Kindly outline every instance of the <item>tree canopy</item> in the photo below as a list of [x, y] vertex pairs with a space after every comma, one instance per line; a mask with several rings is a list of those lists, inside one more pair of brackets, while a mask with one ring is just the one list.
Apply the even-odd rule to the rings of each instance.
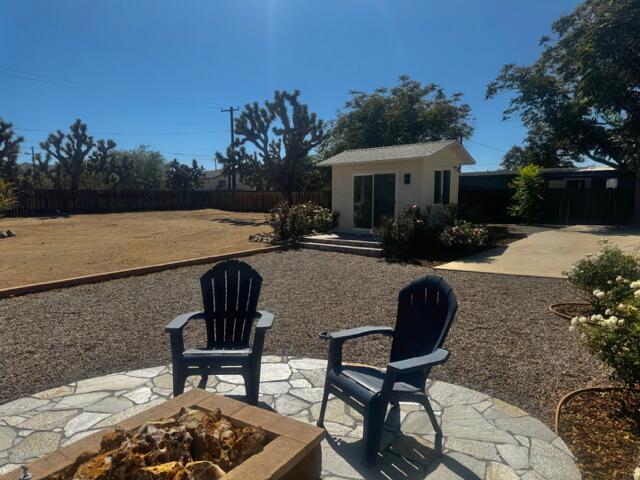
[[175, 159], [167, 165], [166, 174], [166, 187], [172, 191], [181, 192], [191, 191], [197, 189], [201, 184], [201, 180], [204, 173], [204, 167], [198, 165], [198, 162], [194, 159], [192, 162], [191, 166], [180, 163]]
[[383, 87], [377, 89], [370, 93], [359, 91], [351, 91], [344, 110], [340, 112], [322, 149], [325, 158], [349, 149], [376, 147], [444, 140], [469, 138], [473, 132], [470, 106], [462, 101], [462, 93], [447, 95], [442, 87], [434, 83], [425, 85], [404, 75], [400, 77], [397, 85], [390, 89]]
[[17, 163], [18, 156], [20, 151], [20, 144], [24, 138], [15, 135], [12, 124], [4, 121], [0, 116], [0, 179], [4, 179], [7, 183], [14, 183], [18, 180], [19, 170]]
[[[296, 90], [292, 93], [284, 91], [275, 91], [273, 101], [266, 101], [263, 107], [256, 102], [246, 105], [234, 124], [236, 133], [235, 152], [239, 163], [238, 167], [244, 182], [254, 185], [258, 183], [262, 186], [280, 191], [290, 203], [293, 192], [304, 188], [308, 176], [313, 167], [313, 162], [309, 154], [325, 140], [325, 124], [315, 113], [310, 112], [308, 106], [299, 102], [300, 91]], [[246, 147], [251, 147], [253, 152], [247, 151]]]
[[[552, 26], [553, 36], [541, 39], [543, 50], [539, 60], [528, 66], [505, 65], [499, 75], [487, 88], [487, 97], [491, 98], [502, 92], [514, 92], [513, 97], [503, 115], [507, 118], [518, 115], [529, 130], [527, 142], [545, 146], [546, 154], [553, 156], [556, 161], [581, 161], [588, 159], [616, 168], [636, 173], [640, 172], [640, 34], [640, 3], [636, 0], [586, 0], [569, 14], [558, 19]], [[640, 212], [636, 195], [636, 216]]]

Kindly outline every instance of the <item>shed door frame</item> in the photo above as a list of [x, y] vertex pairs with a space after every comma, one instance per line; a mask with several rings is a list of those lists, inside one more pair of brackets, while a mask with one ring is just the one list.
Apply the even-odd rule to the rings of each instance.
[[[394, 193], [394, 218], [397, 217], [398, 201], [398, 187], [397, 183], [398, 179], [398, 174], [394, 171], [378, 171], [376, 172], [369, 172], [353, 174], [351, 183], [352, 189], [351, 201], [352, 217], [352, 227], [354, 230], [365, 231], [369, 231], [375, 227], [374, 222], [374, 217], [375, 207], [374, 203], [375, 193], [375, 175], [393, 175], [394, 179], [393, 183]], [[371, 177], [372, 188], [371, 195], [371, 227], [356, 227], [355, 216], [355, 177]]]

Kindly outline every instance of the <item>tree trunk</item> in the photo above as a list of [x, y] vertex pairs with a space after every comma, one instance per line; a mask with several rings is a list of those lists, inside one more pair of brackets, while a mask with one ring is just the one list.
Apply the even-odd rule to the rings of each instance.
[[635, 183], [634, 204], [633, 213], [631, 218], [630, 225], [633, 226], [640, 227], [640, 172], [636, 172]]

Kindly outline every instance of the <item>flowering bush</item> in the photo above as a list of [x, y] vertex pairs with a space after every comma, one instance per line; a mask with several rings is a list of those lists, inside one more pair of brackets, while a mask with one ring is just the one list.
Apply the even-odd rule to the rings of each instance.
[[[597, 255], [588, 255], [577, 262], [565, 273], [570, 283], [581, 290], [598, 309], [598, 298], [591, 293], [597, 290], [601, 291], [610, 290], [617, 277], [622, 277], [632, 281], [640, 279], [640, 265], [636, 256], [625, 252], [616, 246], [610, 244], [606, 241], [601, 241], [601, 249]], [[628, 294], [628, 292], [619, 292], [623, 294]]]
[[620, 275], [608, 284], [609, 288], [605, 290], [597, 289], [592, 291], [593, 304], [597, 307], [597, 313], [589, 317], [581, 316], [572, 318], [570, 330], [578, 329], [584, 333], [587, 347], [605, 363], [614, 369], [613, 377], [630, 386], [640, 384], [640, 280], [631, 281]]
[[489, 230], [485, 227], [480, 225], [476, 225], [470, 222], [462, 220], [457, 222], [453, 225], [447, 226], [440, 232], [439, 238], [443, 246], [457, 250], [472, 250], [478, 248], [485, 247], [490, 244], [491, 238]]
[[420, 251], [420, 246], [424, 244], [429, 228], [426, 214], [415, 204], [404, 208], [397, 219], [388, 218], [383, 221], [382, 225], [375, 233], [382, 244], [383, 253], [384, 257], [390, 260], [401, 260], [410, 258], [419, 255]]
[[12, 186], [7, 182], [0, 178], [0, 216], [2, 216], [5, 211], [9, 210], [17, 203]]
[[315, 232], [320, 233], [326, 232], [332, 229], [337, 224], [337, 214], [326, 208], [320, 206], [311, 202], [294, 205], [283, 202], [271, 210], [268, 221], [269, 225], [273, 228], [274, 234], [278, 239], [284, 242], [296, 241], [301, 236]]

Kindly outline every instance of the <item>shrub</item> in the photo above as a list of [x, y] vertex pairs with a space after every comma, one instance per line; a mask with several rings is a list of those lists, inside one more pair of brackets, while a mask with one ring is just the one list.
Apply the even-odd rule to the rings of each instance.
[[0, 178], [0, 217], [17, 203], [14, 192], [12, 185]]
[[512, 199], [512, 203], [509, 209], [510, 215], [520, 218], [526, 223], [531, 223], [540, 218], [542, 211], [542, 206], [544, 185], [544, 181], [541, 176], [541, 167], [534, 165], [527, 165], [519, 169], [519, 174], [512, 182], [510, 186], [516, 189]]
[[271, 210], [268, 222], [272, 228], [276, 237], [283, 242], [294, 242], [300, 237], [312, 233], [324, 233], [334, 228], [337, 222], [337, 214], [326, 208], [320, 206], [311, 202], [294, 205], [283, 202]]
[[489, 229], [484, 226], [474, 224], [465, 220], [456, 222], [455, 225], [445, 226], [439, 236], [439, 239], [443, 247], [455, 250], [472, 250], [488, 246], [491, 242], [491, 237]]
[[[603, 308], [602, 313], [594, 314], [589, 318], [582, 316], [571, 319], [571, 330], [578, 328], [584, 333], [584, 338], [588, 349], [614, 370], [611, 376], [629, 386], [634, 386], [640, 384], [640, 280], [632, 281], [620, 275], [610, 285], [608, 290], [593, 290], [593, 296], [597, 298], [599, 306]], [[620, 298], [626, 291], [626, 297]]]
[[384, 257], [390, 260], [403, 260], [420, 255], [420, 247], [426, 239], [429, 228], [427, 216], [415, 203], [404, 208], [397, 219], [389, 218], [384, 219], [380, 228], [375, 231], [376, 236], [382, 244], [383, 253]]
[[597, 255], [588, 255], [575, 263], [565, 274], [571, 284], [583, 292], [596, 309], [600, 308], [600, 301], [592, 292], [597, 291], [610, 291], [619, 299], [624, 297], [629, 292], [620, 291], [620, 285], [615, 289], [611, 288], [618, 277], [627, 278], [630, 282], [640, 279], [640, 265], [635, 255], [622, 251], [619, 247], [610, 244], [606, 241], [601, 241], [601, 249]]

